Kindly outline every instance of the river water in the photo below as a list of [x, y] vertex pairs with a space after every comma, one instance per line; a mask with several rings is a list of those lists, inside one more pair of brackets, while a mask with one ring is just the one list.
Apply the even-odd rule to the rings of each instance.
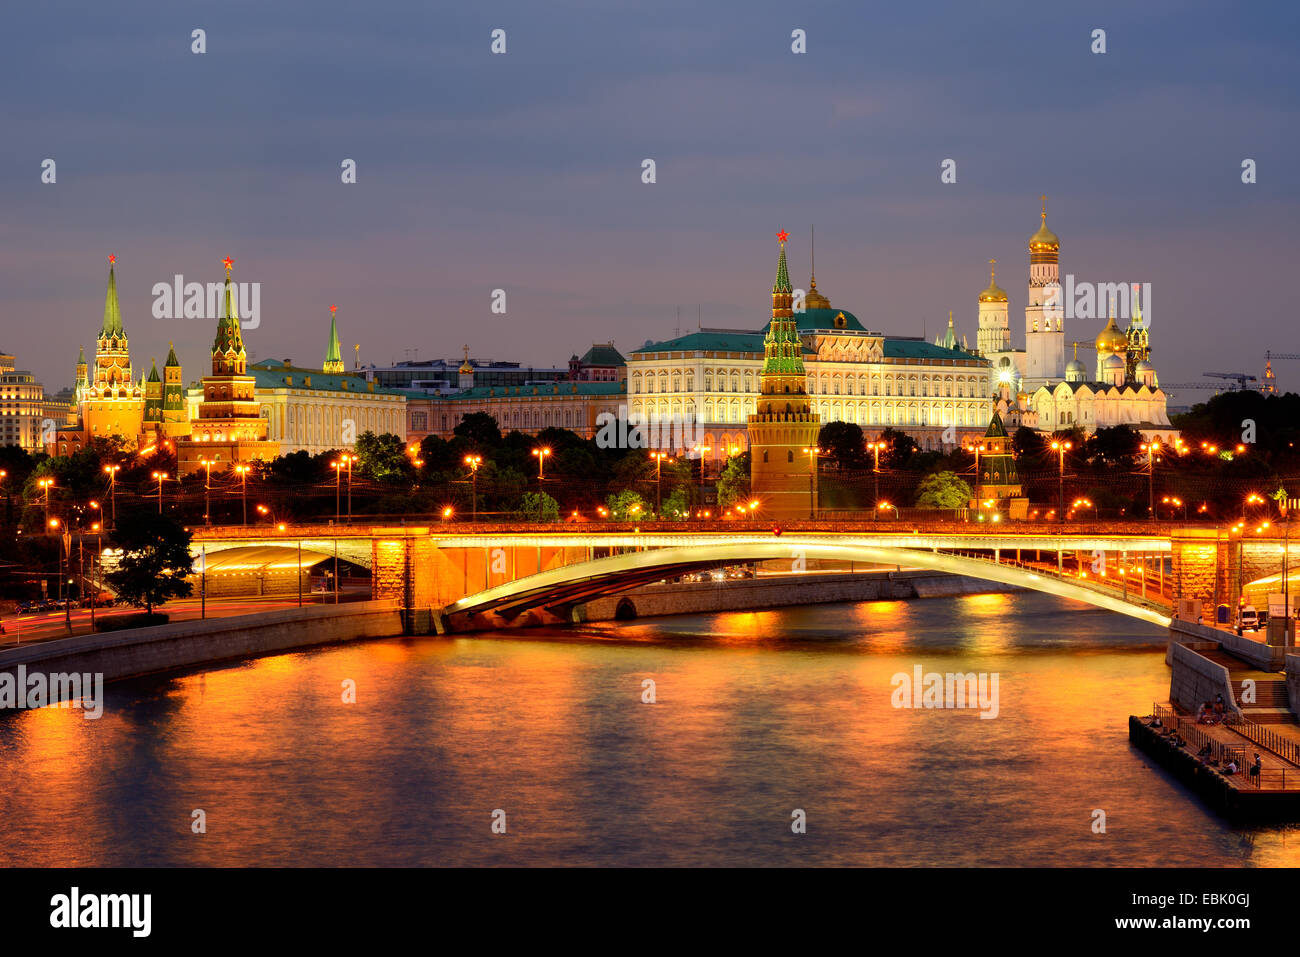
[[[1023, 593], [699, 615], [462, 638], [389, 639], [273, 657], [196, 674], [110, 684], [102, 719], [86, 720], [75, 709], [16, 712], [0, 718], [2, 865], [301, 865], [622, 864], [649, 865], [1300, 865], [1300, 830], [1230, 828], [1127, 743], [1126, 719], [1168, 696], [1162, 629], [1050, 596]], [[997, 674], [998, 716], [984, 720], [977, 709], [895, 709], [893, 675], [923, 671]], [[792, 833], [795, 809], [803, 810], [807, 833]], [[194, 810], [203, 810], [207, 833], [193, 833]], [[344, 703], [344, 682], [355, 682], [356, 703]], [[1105, 833], [1093, 832], [1097, 810], [1105, 813]], [[653, 681], [654, 703], [644, 703], [646, 678]]]

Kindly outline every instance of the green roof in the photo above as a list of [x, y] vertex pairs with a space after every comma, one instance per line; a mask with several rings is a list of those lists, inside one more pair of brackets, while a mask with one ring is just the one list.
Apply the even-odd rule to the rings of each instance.
[[963, 359], [967, 360], [980, 358], [971, 353], [958, 349], [951, 349], [920, 340], [888, 338], [884, 338], [883, 353], [886, 358], [931, 359], [943, 359], [948, 360]]
[[681, 351], [706, 351], [763, 353], [764, 332], [751, 333], [735, 331], [715, 332], [700, 331], [668, 340], [649, 344], [639, 349], [633, 350], [633, 355], [643, 353]]
[[593, 366], [626, 366], [626, 359], [612, 344], [594, 344], [579, 360], [581, 364]]
[[151, 370], [148, 376], [148, 382], [161, 382], [156, 365], [156, 358], [152, 362]]
[[596, 382], [563, 380], [558, 382], [539, 383], [535, 385], [511, 386], [479, 386], [453, 393], [438, 395], [403, 389], [403, 394], [412, 398], [433, 398], [456, 401], [472, 401], [505, 396], [532, 397], [536, 388], [538, 397], [551, 396], [573, 396], [620, 395], [626, 392], [623, 382]]
[[996, 437], [1008, 437], [1005, 427], [998, 412], [994, 410], [990, 423], [985, 434], [985, 438]]
[[[851, 312], [834, 308], [810, 308], [801, 313], [795, 313], [793, 317], [800, 332], [820, 330], [851, 331], [867, 331], [860, 321]], [[843, 316], [842, 325], [837, 317]]]
[[318, 370], [285, 365], [281, 360], [264, 360], [248, 365], [247, 372], [255, 378], [256, 387], [264, 389], [286, 388], [305, 389], [363, 394], [392, 395], [406, 395], [411, 393], [399, 390], [376, 387], [372, 390], [368, 381], [362, 375], [325, 373]]
[[219, 321], [213, 348], [214, 353], [225, 354], [229, 352], [239, 353], [243, 351], [243, 345], [234, 293], [232, 289], [230, 273], [227, 271], [224, 290], [224, 306], [223, 315]]
[[169, 352], [165, 363], [165, 367], [179, 367], [180, 364], [174, 350], [174, 344], [169, 344]]

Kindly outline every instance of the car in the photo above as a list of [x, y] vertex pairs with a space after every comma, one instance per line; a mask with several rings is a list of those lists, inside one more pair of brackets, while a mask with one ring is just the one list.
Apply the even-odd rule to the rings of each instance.
[[1239, 614], [1238, 633], [1243, 634], [1247, 632], [1256, 632], [1260, 626], [1260, 621], [1258, 612], [1253, 606], [1247, 605], [1241, 609]]

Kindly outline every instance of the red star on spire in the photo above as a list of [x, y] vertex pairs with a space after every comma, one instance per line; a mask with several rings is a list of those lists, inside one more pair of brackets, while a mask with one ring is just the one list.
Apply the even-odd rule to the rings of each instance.
[[108, 258], [111, 266], [112, 265], [116, 263], [115, 262], [116, 257], [114, 254], [110, 254]]
[[230, 272], [233, 265], [233, 259], [227, 256], [222, 261], [228, 273]]
[[337, 305], [331, 305], [329, 308], [331, 312], [332, 313], [336, 313], [337, 309]]
[[776, 234], [778, 239], [781, 244], [785, 244], [788, 238], [788, 234], [785, 230], [781, 230]]

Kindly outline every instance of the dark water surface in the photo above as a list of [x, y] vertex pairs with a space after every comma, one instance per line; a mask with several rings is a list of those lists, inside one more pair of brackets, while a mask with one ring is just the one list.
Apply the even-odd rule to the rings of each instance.
[[[1126, 719], [1168, 696], [1163, 629], [1036, 593], [712, 614], [451, 639], [392, 639], [267, 658], [202, 674], [110, 684], [103, 718], [88, 722], [75, 709], [20, 712], [1, 718], [0, 863], [65, 865], [798, 864], [911, 865], [1294, 865], [1300, 863], [1300, 831], [1232, 829], [1127, 744]], [[926, 671], [998, 673], [1000, 714], [984, 721], [975, 710], [908, 710], [891, 707], [891, 676], [920, 664]], [[191, 833], [192, 810], [206, 811], [207, 834]], [[791, 833], [792, 810], [806, 812], [807, 834]], [[342, 703], [343, 681], [356, 681], [356, 704]], [[505, 811], [506, 835], [490, 830], [495, 809]], [[1091, 830], [1095, 808], [1106, 812], [1106, 834]], [[655, 681], [656, 704], [641, 703], [646, 678]]]

